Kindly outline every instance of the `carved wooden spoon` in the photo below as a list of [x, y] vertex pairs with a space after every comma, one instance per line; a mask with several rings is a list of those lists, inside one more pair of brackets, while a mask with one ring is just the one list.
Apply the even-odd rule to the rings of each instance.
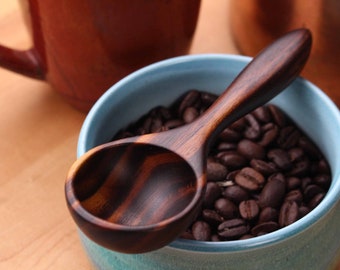
[[68, 206], [73, 217], [82, 232], [95, 242], [109, 249], [126, 253], [141, 253], [161, 248], [173, 240], [193, 222], [200, 209], [206, 183], [205, 167], [207, 154], [210, 144], [224, 128], [242, 116], [268, 101], [282, 91], [300, 72], [308, 58], [311, 47], [311, 33], [305, 29], [299, 29], [291, 32], [274, 42], [251, 61], [219, 98], [200, 118], [188, 125], [168, 131], [124, 139], [101, 145], [89, 151], [75, 162], [69, 172], [65, 188]]

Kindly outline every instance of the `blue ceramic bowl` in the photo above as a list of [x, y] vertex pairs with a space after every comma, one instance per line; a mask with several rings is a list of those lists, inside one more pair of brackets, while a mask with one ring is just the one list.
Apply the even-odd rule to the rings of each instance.
[[[204, 242], [178, 239], [160, 250], [144, 254], [130, 255], [110, 251], [96, 244], [79, 231], [84, 247], [92, 263], [99, 269], [133, 270], [174, 269], [178, 270], [203, 269], [262, 269], [334, 269], [340, 255], [340, 111], [325, 94], [308, 81], [298, 78], [281, 94], [271, 101], [282, 109], [288, 115], [313, 139], [329, 161], [332, 172], [332, 182], [329, 191], [321, 203], [307, 215], [291, 225], [269, 234], [250, 239], [225, 242]], [[246, 57], [229, 55], [193, 55], [170, 59], [146, 67], [128, 76], [113, 86], [101, 97], [88, 114], [80, 133], [78, 148], [78, 157], [93, 147], [109, 141], [116, 132], [141, 116], [157, 105], [169, 105], [184, 92], [193, 88], [220, 94], [251, 59]]]

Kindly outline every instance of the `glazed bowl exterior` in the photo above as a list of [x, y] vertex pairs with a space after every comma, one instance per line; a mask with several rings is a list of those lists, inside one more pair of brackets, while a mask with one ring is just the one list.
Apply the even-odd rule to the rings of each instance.
[[[224, 269], [262, 269], [336, 269], [340, 256], [340, 143], [340, 113], [336, 106], [318, 87], [299, 77], [283, 92], [270, 102], [280, 107], [319, 147], [329, 162], [332, 174], [332, 181], [329, 191], [321, 203], [307, 215], [294, 223], [277, 231], [250, 239], [225, 242], [206, 242], [178, 239], [161, 249], [152, 252], [134, 255], [115, 252], [100, 246], [88, 238], [79, 229], [79, 234], [85, 250], [96, 269], [137, 270], [156, 270]], [[110, 141], [115, 133], [140, 117], [154, 107], [160, 105], [168, 106], [183, 93], [191, 89], [195, 89], [220, 94], [252, 58], [234, 55], [206, 54], [178, 57], [155, 63], [129, 75], [111, 87], [95, 104], [86, 118], [80, 133], [77, 153], [78, 157], [97, 145]]]

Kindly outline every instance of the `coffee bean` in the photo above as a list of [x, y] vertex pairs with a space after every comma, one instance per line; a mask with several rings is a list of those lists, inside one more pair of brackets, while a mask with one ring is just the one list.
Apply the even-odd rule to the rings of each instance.
[[246, 158], [237, 152], [235, 151], [222, 151], [224, 152], [220, 152], [217, 156], [220, 162], [229, 169], [236, 169], [241, 168], [247, 165], [248, 162]]
[[278, 210], [274, 208], [270, 207], [266, 207], [262, 209], [259, 215], [258, 223], [262, 223], [270, 221], [275, 221], [275, 223], [278, 219]]
[[270, 207], [276, 208], [280, 206], [283, 199], [285, 195], [285, 182], [279, 179], [280, 178], [275, 178], [272, 180], [267, 182], [263, 188], [260, 194], [259, 199], [259, 204], [261, 208]]
[[301, 185], [301, 179], [297, 177], [291, 176], [293, 177], [287, 177], [286, 180], [286, 186], [287, 190], [291, 190], [299, 188]]
[[211, 240], [209, 241], [213, 242], [217, 242], [221, 241], [220, 237], [216, 234], [214, 234], [211, 236]]
[[300, 137], [300, 133], [295, 127], [291, 126], [286, 126], [280, 130], [279, 135], [277, 139], [277, 143], [281, 148], [285, 149], [289, 149], [297, 145], [298, 142]]
[[226, 198], [232, 201], [237, 204], [238, 204], [242, 201], [247, 200], [249, 197], [249, 195], [247, 191], [238, 185], [233, 185], [226, 188], [225, 189], [222, 195]]
[[230, 142], [223, 142], [223, 141], [219, 143], [216, 148], [218, 152], [228, 151], [232, 150], [236, 150], [237, 148], [237, 144]]
[[206, 208], [212, 208], [216, 200], [220, 197], [221, 193], [221, 188], [214, 182], [208, 182], [206, 186], [206, 191], [204, 195], [203, 202], [203, 206]]
[[204, 209], [202, 212], [202, 217], [208, 224], [213, 225], [218, 225], [224, 221], [223, 217], [218, 214], [215, 210], [209, 209]]
[[245, 138], [252, 140], [255, 140], [259, 138], [261, 134], [261, 130], [260, 125], [256, 119], [252, 114], [247, 114], [244, 118], [247, 120], [248, 124], [247, 128], [246, 129], [243, 134]]
[[180, 235], [180, 238], [185, 239], [191, 240], [195, 240], [194, 236], [193, 236], [192, 232], [186, 231], [184, 232]]
[[274, 121], [279, 127], [284, 127], [286, 124], [287, 120], [285, 114], [277, 107], [269, 103], [268, 108]]
[[232, 240], [240, 237], [249, 232], [249, 227], [243, 219], [232, 219], [230, 220], [225, 221], [218, 226], [218, 235], [224, 239]]
[[314, 209], [323, 199], [325, 197], [325, 193], [319, 193], [317, 194], [309, 201], [308, 206], [310, 209]]
[[246, 234], [242, 236], [238, 239], [240, 240], [244, 240], [254, 238], [254, 235], [248, 234]]
[[179, 106], [178, 109], [178, 115], [181, 116], [183, 115], [183, 113], [187, 107], [190, 107], [195, 105], [200, 99], [200, 95], [199, 91], [196, 90], [192, 90], [188, 92], [181, 101]]
[[182, 116], [185, 123], [190, 123], [194, 121], [199, 115], [199, 113], [195, 107], [187, 107], [184, 111]]
[[163, 106], [159, 106], [157, 111], [157, 115], [158, 113], [164, 121], [169, 120], [173, 117], [171, 112], [169, 108]]
[[[144, 130], [145, 134], [148, 133], [152, 132], [150, 131], [150, 127], [151, 127], [153, 121], [152, 117], [147, 117], [144, 121], [142, 125], [139, 129], [140, 130]], [[139, 132], [142, 133], [144, 132]]]
[[310, 209], [306, 206], [300, 206], [299, 209], [299, 218], [301, 218], [308, 214], [310, 211]]
[[208, 93], [201, 93], [201, 99], [202, 103], [206, 106], [210, 106], [211, 105], [216, 101], [217, 97], [218, 96]]
[[282, 149], [273, 149], [268, 152], [267, 157], [272, 161], [281, 169], [285, 171], [286, 171], [292, 168], [292, 164], [289, 157], [288, 152]]
[[299, 138], [299, 140], [298, 144], [312, 159], [316, 159], [320, 158], [321, 154], [320, 152], [314, 144], [307, 138], [303, 136]]
[[172, 119], [167, 121], [166, 121], [164, 125], [165, 129], [173, 129], [183, 125], [185, 123], [182, 120], [178, 119]]
[[311, 185], [306, 186], [304, 190], [303, 191], [304, 195], [306, 200], [308, 201], [314, 197], [316, 195], [322, 193], [324, 193], [324, 190], [320, 187], [319, 186], [314, 184], [309, 184]]
[[256, 201], [254, 200], [244, 200], [246, 201], [242, 201], [239, 206], [239, 210], [241, 217], [247, 220], [252, 220], [256, 218], [259, 214], [259, 207]]
[[238, 209], [236, 205], [231, 201], [225, 198], [220, 198], [215, 201], [214, 207], [217, 213], [225, 219], [231, 219], [237, 216], [238, 214]]
[[208, 223], [207, 223], [203, 221], [196, 221], [192, 226], [192, 233], [195, 239], [195, 240], [204, 241], [209, 241], [211, 237], [211, 229]]
[[219, 138], [220, 140], [228, 142], [238, 142], [242, 137], [241, 133], [238, 132], [230, 128], [226, 128], [220, 133]]
[[287, 226], [295, 222], [299, 217], [299, 209], [297, 203], [294, 201], [285, 201], [281, 207], [279, 215], [279, 224], [282, 228], [283, 227]]
[[235, 182], [240, 186], [248, 190], [255, 191], [260, 189], [263, 185], [265, 181], [265, 180], [264, 176], [252, 168], [248, 167], [245, 167], [238, 172], [235, 177]]
[[291, 169], [288, 173], [288, 175], [293, 176], [303, 176], [308, 174], [310, 170], [310, 161], [306, 158], [302, 159], [302, 160], [295, 163], [294, 162]]
[[267, 221], [269, 222], [264, 222], [259, 224], [255, 226], [251, 229], [251, 234], [257, 236], [266, 234], [274, 231], [279, 229], [279, 224], [273, 221]]
[[227, 180], [235, 181], [235, 178], [237, 174], [238, 174], [240, 170], [234, 170], [230, 172], [228, 172], [227, 176]]
[[237, 148], [240, 154], [244, 156], [250, 160], [253, 159], [263, 159], [265, 156], [265, 151], [263, 147], [255, 142], [252, 141], [247, 139], [242, 139], [238, 144], [238, 148]]
[[318, 169], [317, 167], [318, 173], [327, 175], [329, 178], [329, 183], [331, 182], [330, 175], [330, 170], [329, 165], [326, 160], [325, 160], [322, 156], [318, 162]]
[[239, 132], [243, 132], [246, 128], [247, 124], [247, 122], [244, 117], [242, 118], [241, 118], [237, 120], [230, 125], [230, 128], [234, 130]]
[[302, 203], [304, 198], [303, 199], [303, 195], [302, 192], [298, 189], [294, 189], [296, 190], [292, 190], [287, 193], [284, 199], [286, 201], [295, 201], [298, 205], [302, 205], [300, 204]]
[[209, 181], [213, 181], [217, 182], [218, 181], [223, 181], [226, 177], [228, 172], [226, 167], [220, 163], [214, 161], [208, 160], [207, 163], [207, 180]]
[[277, 125], [270, 123], [266, 126], [268, 126], [264, 132], [260, 141], [259, 142], [260, 145], [264, 147], [273, 144], [277, 138], [279, 133], [279, 129]]
[[270, 175], [278, 171], [278, 167], [273, 162], [269, 162], [259, 159], [252, 159], [250, 162], [251, 167], [265, 176]]
[[331, 178], [329, 174], [318, 174], [320, 175], [316, 175], [313, 179], [313, 182], [319, 186], [325, 189], [328, 189], [331, 183]]
[[303, 148], [296, 147], [295, 148], [291, 148], [288, 152], [289, 157], [291, 161], [291, 162], [295, 162], [301, 160], [304, 156], [305, 153], [304, 152], [302, 149]]
[[268, 109], [269, 108], [265, 106], [261, 106], [254, 110], [251, 114], [255, 116], [255, 118], [264, 123], [267, 123], [271, 121], [271, 117], [270, 113]]
[[155, 118], [151, 120], [150, 127], [150, 132], [152, 133], [161, 131], [161, 129], [163, 125], [163, 123], [161, 119], [159, 118]]
[[311, 177], [303, 177], [301, 180], [301, 189], [304, 190], [308, 185], [312, 184], [312, 180]]

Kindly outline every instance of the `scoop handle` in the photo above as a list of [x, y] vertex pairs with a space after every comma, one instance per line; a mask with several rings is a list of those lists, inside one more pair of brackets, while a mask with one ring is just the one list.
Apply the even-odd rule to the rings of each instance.
[[227, 126], [239, 118], [267, 102], [284, 90], [299, 74], [307, 61], [311, 50], [312, 40], [311, 32], [307, 29], [302, 28], [292, 31], [278, 39], [264, 49], [249, 63], [211, 107], [190, 127], [193, 133], [202, 138], [212, 140]]

